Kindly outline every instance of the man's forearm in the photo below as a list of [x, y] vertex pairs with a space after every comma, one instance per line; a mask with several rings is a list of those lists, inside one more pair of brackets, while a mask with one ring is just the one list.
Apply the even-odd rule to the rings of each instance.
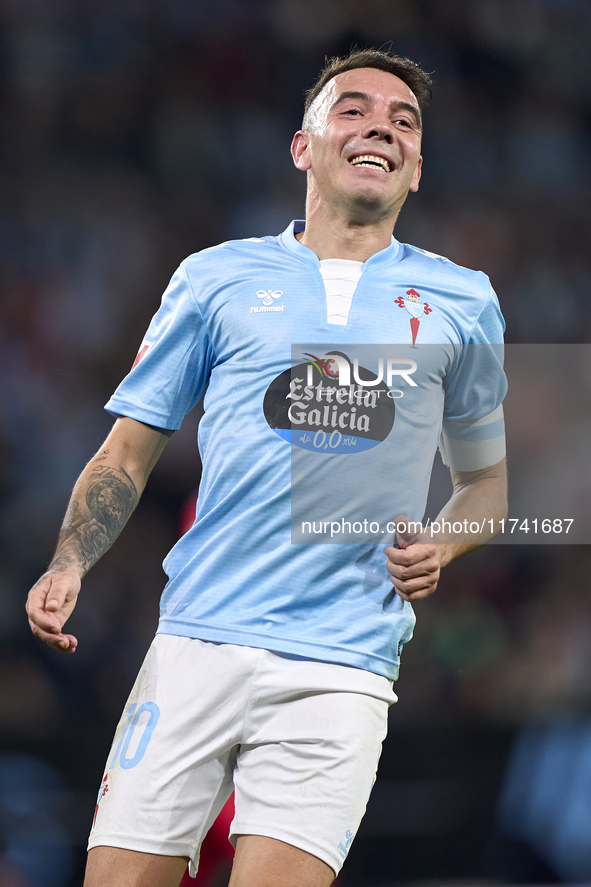
[[140, 496], [135, 483], [122, 466], [114, 464], [108, 448], [99, 452], [86, 467], [75, 485], [61, 529], [55, 554], [48, 569], [58, 571], [73, 567], [82, 578], [97, 560], [104, 554], [117, 538], [136, 506]]
[[168, 441], [168, 432], [126, 417], [119, 417], [102, 448], [83, 470], [74, 488], [60, 533], [56, 552], [48, 569], [29, 591], [26, 608], [32, 632], [50, 646], [63, 652], [73, 653], [79, 643], [74, 635], [64, 632], [64, 626], [74, 609], [81, 586], [81, 579], [117, 538], [136, 506], [152, 469]]
[[[432, 527], [439, 526], [440, 532], [433, 532], [429, 540], [441, 546], [440, 555], [441, 566], [445, 565], [455, 558], [481, 545], [495, 535], [494, 527], [500, 527], [500, 521], [507, 515], [507, 480], [505, 459], [497, 465], [479, 472], [452, 472], [454, 491], [451, 497], [437, 517]], [[458, 533], [453, 531], [454, 523], [462, 525], [463, 530]], [[469, 531], [470, 525], [478, 525], [479, 531], [473, 534]], [[445, 531], [448, 526], [453, 529]]]
[[[453, 494], [434, 522], [418, 531], [410, 529], [408, 520], [402, 514], [396, 520], [397, 528], [400, 521], [409, 527], [404, 533], [397, 529], [397, 547], [386, 548], [388, 571], [397, 594], [409, 603], [425, 598], [434, 592], [439, 580], [441, 568], [457, 557], [479, 546], [494, 535], [491, 529], [507, 514], [507, 483], [505, 458], [496, 465], [479, 471], [465, 472], [452, 471]], [[478, 533], [467, 539], [468, 532], [454, 533], [454, 523], [465, 529], [466, 523], [477, 525]]]

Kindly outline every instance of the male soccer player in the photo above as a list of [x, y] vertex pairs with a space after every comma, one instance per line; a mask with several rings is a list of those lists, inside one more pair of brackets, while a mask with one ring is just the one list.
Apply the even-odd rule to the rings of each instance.
[[[346, 442], [356, 453], [327, 453], [317, 458], [357, 460], [360, 472], [367, 469], [369, 416], [355, 424], [368, 402], [364, 389], [290, 378], [292, 342], [329, 342], [346, 354], [348, 343], [444, 344], [425, 373], [417, 357], [417, 386], [430, 406], [425, 416], [397, 401], [392, 430], [377, 447], [387, 447], [392, 435], [412, 435], [380, 482], [392, 491], [392, 515], [423, 511], [431, 463], [441, 434], [455, 489], [440, 518], [492, 523], [505, 514], [506, 496], [501, 402], [506, 388], [501, 371], [464, 375], [463, 346], [501, 342], [502, 326], [497, 300], [485, 276], [393, 240], [393, 226], [409, 191], [417, 191], [421, 172], [422, 113], [430, 94], [430, 78], [411, 61], [370, 49], [330, 62], [308, 95], [303, 125], [291, 144], [294, 164], [308, 176], [306, 223], [293, 223], [282, 235], [226, 243], [187, 258], [173, 277], [131, 370], [106, 407], [118, 419], [102, 448], [83, 471], [75, 487], [51, 566], [29, 594], [27, 609], [32, 631], [55, 649], [73, 652], [78, 640], [62, 630], [75, 605], [82, 577], [116, 538], [137, 503], [150, 472], [170, 436], [207, 387], [199, 435], [203, 466], [196, 521], [164, 561], [169, 580], [163, 595], [159, 627], [116, 732], [99, 793], [91, 836], [85, 887], [173, 887], [187, 866], [197, 867], [201, 838], [235, 787], [233, 887], [327, 887], [346, 858], [373, 784], [402, 644], [413, 634], [412, 603], [434, 592], [442, 566], [472, 546], [468, 542], [432, 544], [427, 535], [399, 533], [397, 547], [292, 544], [290, 533], [290, 453], [311, 435], [296, 433], [306, 416], [313, 427], [352, 431]], [[297, 404], [292, 431], [276, 418], [288, 399]]]

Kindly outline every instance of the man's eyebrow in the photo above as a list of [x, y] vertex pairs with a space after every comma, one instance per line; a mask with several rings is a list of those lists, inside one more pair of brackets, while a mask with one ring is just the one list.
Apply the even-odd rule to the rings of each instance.
[[358, 91], [345, 91], [339, 95], [333, 104], [332, 107], [336, 106], [342, 102], [353, 99], [369, 102], [371, 101], [371, 97], [366, 93]]
[[415, 106], [408, 102], [402, 101], [398, 101], [392, 103], [391, 107], [395, 110], [406, 110], [410, 112], [413, 116], [419, 128], [422, 128], [422, 121], [420, 112]]
[[[415, 106], [408, 102], [402, 101], [393, 101], [390, 106], [393, 110], [405, 110], [411, 113], [414, 118], [419, 129], [422, 129], [422, 121], [420, 112]], [[345, 91], [338, 96], [332, 106], [334, 108], [343, 102], [351, 99], [363, 101], [369, 103], [372, 99], [370, 95], [366, 93], [358, 91]]]

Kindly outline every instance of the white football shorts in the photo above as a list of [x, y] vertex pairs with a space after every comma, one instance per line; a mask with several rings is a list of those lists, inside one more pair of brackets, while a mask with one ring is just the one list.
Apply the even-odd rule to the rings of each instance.
[[88, 849], [102, 845], [190, 859], [190, 872], [197, 869], [201, 842], [234, 788], [236, 813], [229, 836], [233, 844], [240, 834], [261, 835], [279, 839], [319, 857], [338, 874], [368, 803], [387, 726], [387, 709], [396, 699], [389, 679], [357, 668], [275, 654], [265, 650], [158, 634], [149, 650], [118, 725], [97, 800]]

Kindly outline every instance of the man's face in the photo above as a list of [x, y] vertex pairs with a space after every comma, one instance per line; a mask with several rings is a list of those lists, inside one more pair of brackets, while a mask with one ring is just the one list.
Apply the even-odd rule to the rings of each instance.
[[297, 168], [309, 171], [309, 192], [322, 202], [345, 207], [366, 221], [398, 212], [409, 192], [418, 190], [422, 160], [420, 155], [421, 139], [421, 116], [416, 96], [404, 82], [392, 74], [371, 68], [361, 68], [339, 74], [328, 83], [312, 105], [306, 123], [308, 129], [297, 132], [292, 145], [292, 154]]

